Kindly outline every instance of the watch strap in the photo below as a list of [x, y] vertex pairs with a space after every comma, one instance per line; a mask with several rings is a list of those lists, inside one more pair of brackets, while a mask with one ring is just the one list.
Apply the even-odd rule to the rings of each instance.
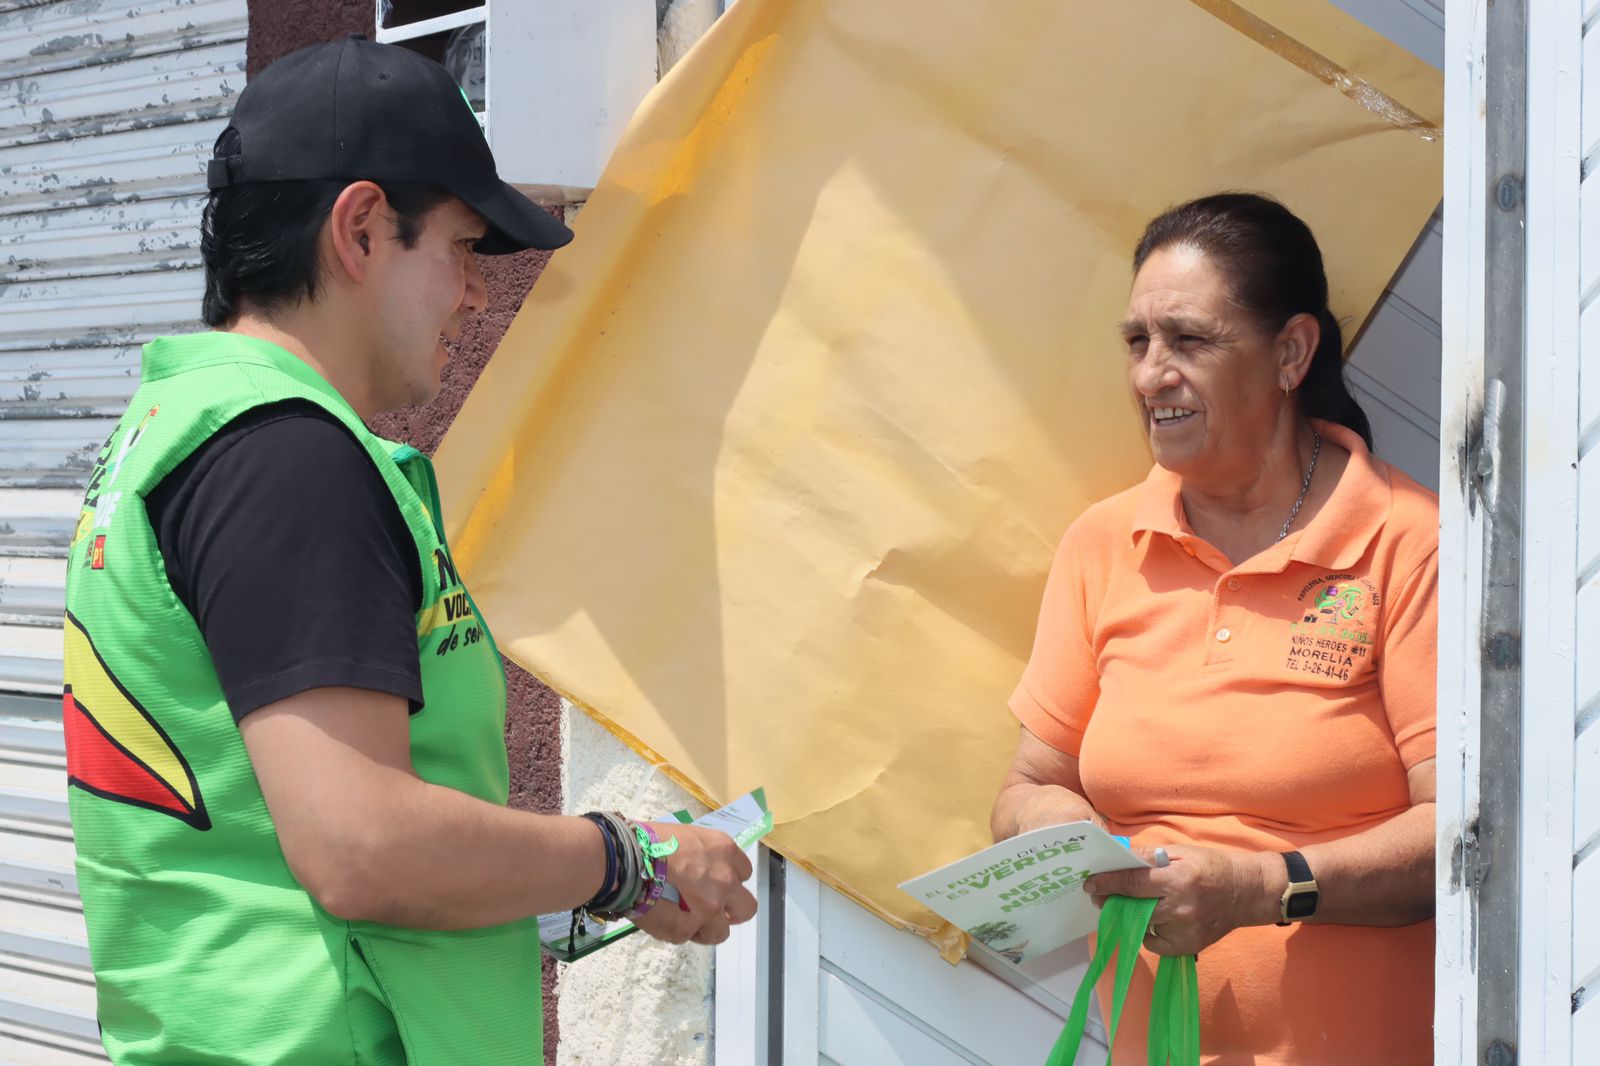
[[1288, 884], [1280, 900], [1280, 920], [1275, 924], [1285, 926], [1312, 917], [1316, 912], [1320, 896], [1319, 889], [1308, 863], [1299, 851], [1281, 852], [1288, 876]]

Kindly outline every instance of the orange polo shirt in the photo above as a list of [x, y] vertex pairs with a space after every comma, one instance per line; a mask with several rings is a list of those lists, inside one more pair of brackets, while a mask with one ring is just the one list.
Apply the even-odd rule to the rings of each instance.
[[[1352, 455], [1331, 497], [1308, 526], [1236, 567], [1192, 531], [1185, 520], [1177, 477], [1157, 466], [1143, 484], [1090, 507], [1063, 537], [1047, 584], [1033, 654], [1009, 705], [1020, 721], [1045, 742], [1078, 759], [1086, 796], [1116, 832], [1148, 846], [1177, 843], [1280, 853], [1362, 832], [1408, 809], [1407, 769], [1435, 756], [1437, 497], [1368, 452], [1354, 432], [1319, 420], [1317, 430]], [[1431, 1063], [1434, 925], [1431, 921], [1394, 929], [1324, 925], [1250, 927], [1234, 931], [1199, 955], [1202, 1051], [1206, 1063], [1300, 1066]], [[1143, 1063], [1155, 957], [1143, 952], [1115, 1043], [1116, 1063]]]

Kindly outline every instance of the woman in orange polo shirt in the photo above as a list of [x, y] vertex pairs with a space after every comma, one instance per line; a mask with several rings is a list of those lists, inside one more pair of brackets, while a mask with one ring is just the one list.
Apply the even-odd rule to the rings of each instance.
[[992, 812], [995, 837], [1091, 817], [1144, 849], [1165, 847], [1170, 867], [1091, 879], [1090, 892], [1160, 898], [1114, 1049], [1116, 1063], [1143, 1063], [1154, 955], [1199, 954], [1202, 1056], [1209, 1064], [1402, 1064], [1431, 1062], [1433, 966], [1437, 497], [1371, 453], [1370, 425], [1343, 382], [1340, 330], [1329, 310], [1321, 254], [1308, 227], [1275, 200], [1228, 193], [1177, 206], [1150, 223], [1134, 254], [1135, 277], [1122, 330], [1131, 388], [1157, 465], [1143, 484], [1090, 507], [1065, 534], [1048, 580], [1032, 656], [1009, 705], [1023, 724], [1018, 751]]

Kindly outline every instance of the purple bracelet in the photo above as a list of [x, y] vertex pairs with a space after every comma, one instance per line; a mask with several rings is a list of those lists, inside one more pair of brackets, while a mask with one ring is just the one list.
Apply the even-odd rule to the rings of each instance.
[[[636, 920], [646, 915], [661, 898], [667, 881], [667, 861], [665, 856], [650, 858], [646, 852], [646, 862], [648, 866], [648, 878], [639, 898], [627, 913], [628, 917]], [[635, 823], [635, 831], [654, 845], [660, 845], [660, 839], [652, 827], [644, 823]], [[644, 849], [644, 840], [640, 840], [642, 852]]]

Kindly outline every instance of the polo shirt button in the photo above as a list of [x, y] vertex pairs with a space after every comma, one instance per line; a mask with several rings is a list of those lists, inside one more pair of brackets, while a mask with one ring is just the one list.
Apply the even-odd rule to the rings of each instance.
[[1231, 638], [1231, 631], [1225, 627], [1218, 630], [1216, 634], [1216, 638], [1218, 642], [1227, 643]]
[[1227, 583], [1227, 588], [1231, 591], [1238, 591], [1241, 587], [1241, 581], [1236, 578], [1230, 578]]

